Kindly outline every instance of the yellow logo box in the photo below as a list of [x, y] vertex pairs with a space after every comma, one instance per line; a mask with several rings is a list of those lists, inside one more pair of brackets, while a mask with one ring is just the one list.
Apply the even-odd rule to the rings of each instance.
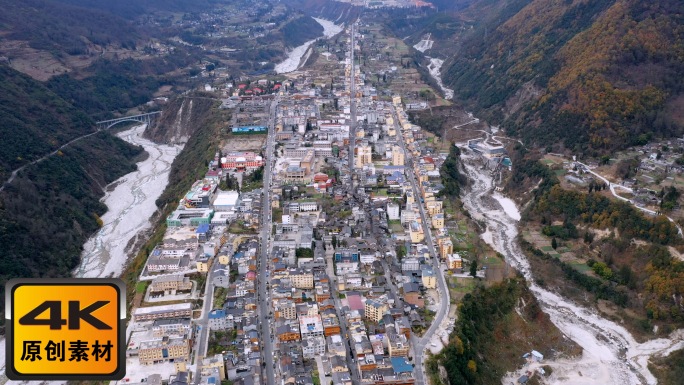
[[6, 376], [12, 380], [121, 380], [125, 374], [125, 322], [126, 318], [125, 285], [121, 279], [13, 279], [6, 284]]

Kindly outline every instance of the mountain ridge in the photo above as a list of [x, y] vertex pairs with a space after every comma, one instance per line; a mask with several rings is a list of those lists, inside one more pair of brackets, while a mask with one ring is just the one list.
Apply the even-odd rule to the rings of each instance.
[[[443, 71], [444, 84], [455, 89], [458, 98], [495, 124], [502, 124], [509, 133], [519, 135], [526, 143], [552, 147], [556, 152], [564, 149], [590, 155], [612, 151], [647, 140], [651, 135], [672, 136], [684, 131], [684, 121], [671, 112], [678, 110], [684, 86], [675, 74], [684, 72], [684, 19], [684, 5], [674, 0], [659, 0], [645, 4], [632, 0], [601, 1], [595, 0], [533, 0], [498, 4], [500, 18], [490, 17], [490, 21], [482, 22], [462, 40], [459, 53], [448, 60]], [[505, 107], [514, 104], [515, 95], [531, 87], [532, 91], [515, 112]], [[650, 75], [644, 75], [644, 67], [652, 71]], [[482, 6], [481, 2], [473, 4], [472, 9]]]
[[[85, 240], [101, 226], [100, 216], [108, 209], [99, 199], [104, 195], [103, 186], [136, 169], [135, 163], [144, 153], [143, 149], [129, 144], [105, 131], [97, 132], [91, 119], [37, 81], [6, 66], [0, 65], [0, 116], [0, 134], [3, 144], [0, 148], [0, 163], [5, 169], [2, 175], [4, 184], [10, 168], [44, 156], [71, 139], [89, 133], [93, 134], [58, 151], [40, 162], [28, 165], [0, 193], [0, 244], [3, 248], [0, 258], [0, 296], [7, 280], [17, 277], [66, 277], [77, 266]], [[16, 163], [16, 154], [22, 155], [22, 163]]]

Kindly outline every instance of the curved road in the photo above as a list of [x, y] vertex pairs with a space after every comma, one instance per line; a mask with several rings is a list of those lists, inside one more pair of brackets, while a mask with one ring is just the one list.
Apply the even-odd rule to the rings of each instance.
[[[487, 231], [480, 236], [497, 251], [505, 255], [506, 261], [517, 268], [527, 280], [530, 289], [558, 329], [584, 349], [582, 358], [565, 362], [546, 360], [546, 364], [551, 365], [556, 373], [561, 371], [570, 376], [556, 382], [562, 384], [570, 384], [581, 382], [596, 384], [655, 384], [655, 378], [648, 369], [648, 359], [652, 356], [669, 352], [684, 344], [682, 337], [684, 330], [675, 331], [669, 337], [638, 343], [624, 327], [604, 318], [593, 310], [574, 303], [560, 294], [543, 289], [534, 283], [531, 267], [516, 240], [518, 234], [517, 221], [507, 216], [491, 197], [493, 185], [491, 177], [481, 167], [473, 155], [461, 155], [464, 167], [472, 183], [462, 198], [465, 208], [470, 212], [474, 219], [483, 221], [487, 226]], [[589, 378], [572, 378], [578, 369], [591, 371], [602, 377], [600, 381], [591, 382]]]
[[[610, 191], [613, 196], [623, 201], [627, 202], [631, 204], [638, 209], [651, 215], [659, 215], [656, 211], [641, 207], [635, 204], [635, 202], [630, 199], [623, 197], [619, 195], [615, 192], [615, 187], [621, 188], [628, 191], [628, 192], [633, 193], [633, 189], [628, 187], [617, 184], [611, 182], [606, 178], [590, 169], [586, 164], [579, 162], [575, 163], [579, 164], [584, 167], [585, 170], [603, 181], [609, 186]], [[668, 216], [666, 216], [670, 222], [671, 222], [677, 227], [679, 236], [682, 237], [683, 233], [681, 228], [678, 223]]]
[[0, 186], [0, 192], [4, 190], [6, 186], [12, 183], [18, 173], [27, 167], [34, 164], [41, 162], [51, 156], [56, 154], [59, 151], [72, 144], [73, 143], [93, 135], [101, 131], [99, 129], [95, 131], [81, 136], [73, 139], [66, 143], [62, 145], [53, 151], [49, 153], [38, 159], [24, 165], [14, 170], [11, 174], [9, 179]]

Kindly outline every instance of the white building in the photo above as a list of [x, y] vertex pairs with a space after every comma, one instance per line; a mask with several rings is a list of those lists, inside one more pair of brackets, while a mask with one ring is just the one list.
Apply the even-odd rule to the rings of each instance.
[[421, 270], [420, 269], [420, 263], [418, 259], [416, 258], [404, 258], [402, 262], [402, 272], [413, 271]]
[[413, 210], [409, 210], [407, 206], [407, 209], [406, 209], [402, 211], [400, 217], [402, 225], [403, 224], [409, 223], [415, 221], [419, 218], [419, 215], [417, 211]]
[[357, 273], [349, 273], [345, 275], [345, 282], [347, 287], [350, 288], [359, 288], [361, 287], [363, 282], [361, 274]]
[[239, 202], [239, 193], [236, 191], [222, 191], [217, 194], [215, 199], [213, 205], [215, 211], [229, 211], [234, 210], [238, 206]]
[[302, 340], [301, 344], [303, 353], [303, 357], [306, 359], [312, 359], [318, 356], [323, 356], [326, 352], [326, 342], [325, 337], [321, 336], [311, 337]]
[[358, 262], [337, 262], [336, 265], [336, 275], [341, 276], [339, 275], [344, 275], [348, 273], [357, 272], [358, 270]]
[[400, 218], [400, 208], [398, 204], [391, 202], [390, 201], [387, 205], [387, 210], [388, 220], [399, 220]]
[[318, 206], [316, 201], [301, 201], [303, 202], [299, 202], [299, 211], [301, 212], [316, 211], [318, 210]]
[[316, 315], [312, 316], [301, 316], [299, 320], [300, 322], [300, 331], [302, 340], [306, 339], [310, 337], [314, 337], [323, 336], [324, 332], [320, 315]]
[[367, 264], [365, 265], [371, 264], [377, 260], [378, 259], [376, 253], [372, 252], [361, 252], [360, 255], [360, 260], [361, 264]]

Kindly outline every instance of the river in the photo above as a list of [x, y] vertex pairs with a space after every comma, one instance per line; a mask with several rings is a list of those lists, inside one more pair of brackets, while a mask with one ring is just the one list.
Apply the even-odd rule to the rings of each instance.
[[430, 60], [430, 64], [428, 65], [428, 69], [430, 74], [435, 80], [442, 91], [445, 99], [449, 100], [453, 98], [454, 94], [454, 90], [445, 87], [442, 81], [441, 76], [441, 68], [444, 62], [443, 59], [434, 58], [427, 56], [425, 57]]
[[[662, 338], [640, 343], [636, 342], [630, 333], [623, 327], [598, 315], [594, 310], [577, 305], [558, 294], [542, 288], [534, 284], [529, 263], [526, 257], [515, 240], [518, 234], [518, 222], [520, 214], [513, 201], [492, 192], [493, 188], [493, 178], [485, 171], [481, 169], [479, 161], [471, 151], [464, 150], [461, 158], [471, 183], [462, 199], [465, 207], [475, 220], [482, 221], [488, 228], [480, 237], [505, 256], [509, 264], [516, 267], [525, 277], [532, 291], [551, 320], [566, 336], [574, 341], [584, 349], [582, 357], [576, 359], [546, 360], [542, 363], [553, 367], [553, 373], [548, 379], [547, 383], [556, 384], [593, 384], [597, 385], [656, 384], [656, 379], [647, 368], [648, 360], [652, 355], [666, 355], [677, 349], [684, 348], [684, 330], [678, 330], [672, 333], [669, 338]], [[505, 384], [515, 383], [523, 371], [510, 373], [501, 381]]]
[[[291, 72], [297, 70], [304, 61], [302, 59], [309, 49], [309, 48], [317, 39], [308, 41], [289, 52], [287, 59], [275, 66], [275, 72], [279, 74]], [[329, 38], [341, 32], [343, 28], [341, 25], [337, 25], [330, 21], [318, 18], [314, 18], [324, 29], [322, 37]]]
[[[134, 145], [141, 145], [149, 155], [145, 160], [137, 164], [137, 170], [118, 179], [107, 187], [112, 187], [101, 200], [107, 205], [108, 211], [101, 217], [105, 225], [85, 243], [80, 266], [74, 272], [74, 277], [119, 277], [126, 263], [129, 252], [128, 244], [135, 237], [140, 236], [152, 226], [150, 219], [157, 209], [155, 202], [167, 185], [171, 164], [183, 147], [179, 145], [170, 146], [156, 143], [141, 137], [147, 125], [140, 125], [117, 134], [117, 136]], [[5, 339], [0, 337], [0, 384], [5, 371]], [[14, 381], [7, 381], [8, 385], [18, 383]], [[49, 384], [63, 384], [54, 381]]]
[[152, 226], [150, 219], [157, 209], [155, 202], [167, 185], [171, 164], [182, 148], [178, 145], [157, 144], [141, 136], [147, 125], [141, 125], [117, 134], [117, 136], [132, 144], [142, 146], [149, 155], [145, 160], [137, 164], [137, 170], [122, 177], [109, 185], [113, 187], [101, 200], [107, 205], [108, 211], [101, 217], [105, 225], [85, 243], [80, 265], [74, 272], [75, 277], [104, 277], [120, 275], [131, 251], [132, 240], [136, 239]]

